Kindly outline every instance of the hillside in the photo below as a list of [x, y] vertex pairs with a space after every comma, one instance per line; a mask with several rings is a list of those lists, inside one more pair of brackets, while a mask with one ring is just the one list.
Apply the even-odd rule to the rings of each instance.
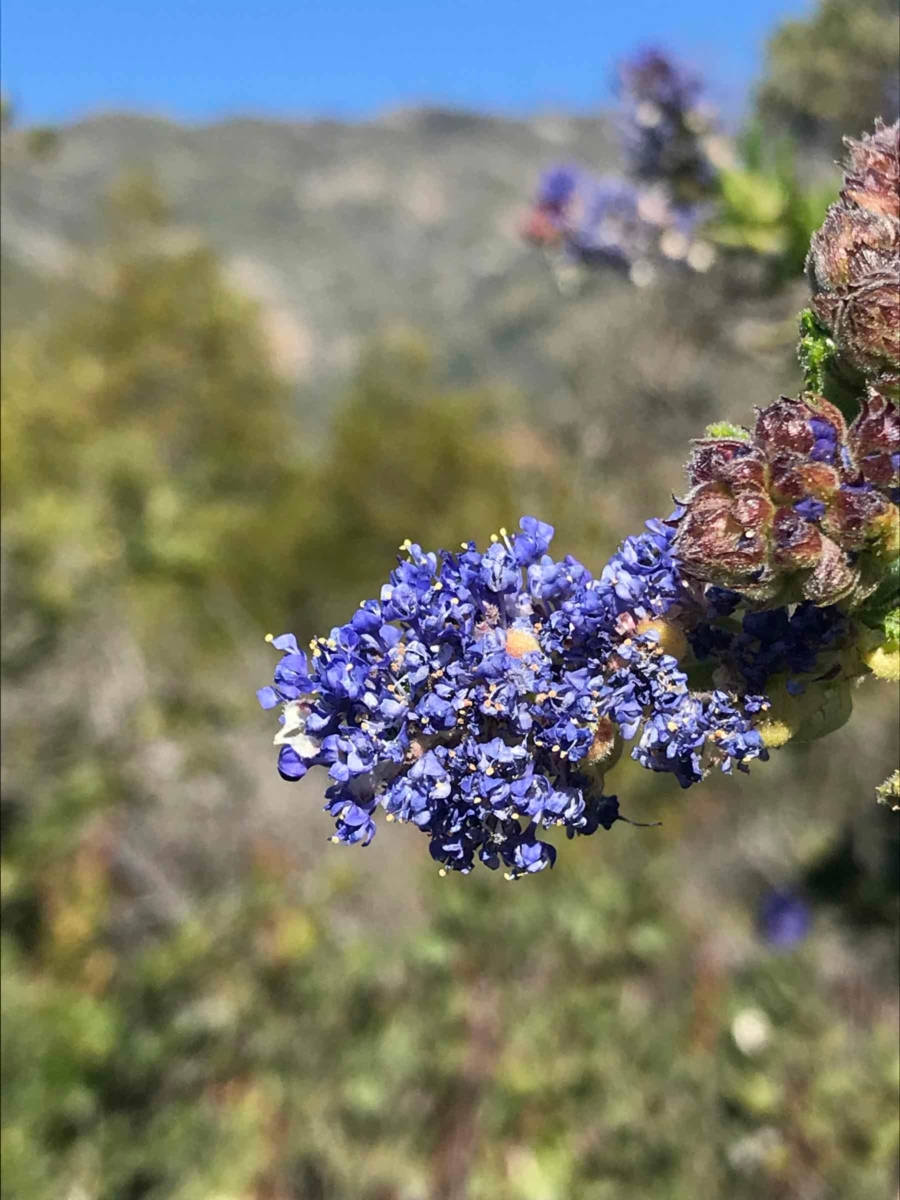
[[176, 223], [209, 239], [228, 264], [235, 280], [270, 309], [274, 338], [284, 367], [302, 381], [318, 383], [351, 362], [357, 340], [384, 324], [403, 320], [440, 334], [458, 360], [457, 371], [493, 360], [506, 366], [504, 349], [517, 342], [525, 312], [549, 314], [557, 298], [539, 257], [520, 244], [515, 228], [540, 168], [560, 155], [604, 168], [615, 164], [614, 144], [607, 120], [549, 118], [527, 122], [440, 111], [415, 111], [355, 125], [324, 121], [305, 124], [241, 119], [193, 129], [155, 118], [107, 115], [62, 129], [58, 153], [39, 163], [13, 151], [8, 154], [3, 184], [3, 252], [13, 269], [13, 290], [18, 293], [28, 275], [53, 277], [72, 269], [79, 252], [102, 237], [102, 199], [125, 170], [150, 171], [173, 208]]
[[[611, 118], [550, 117], [526, 121], [439, 110], [417, 110], [358, 125], [326, 121], [295, 123], [242, 119], [191, 128], [144, 116], [101, 115], [61, 129], [55, 154], [38, 160], [24, 152], [25, 130], [6, 135], [3, 181], [4, 325], [20, 324], [77, 288], [87, 252], [105, 237], [104, 199], [128, 171], [152, 175], [172, 208], [176, 239], [201, 238], [217, 249], [234, 284], [261, 302], [275, 362], [293, 382], [309, 436], [314, 438], [367, 338], [397, 323], [415, 326], [435, 344], [449, 379], [510, 386], [524, 396], [534, 419], [569, 444], [591, 474], [633, 479], [633, 490], [619, 486], [613, 521], [662, 506], [680, 483], [684, 441], [710, 419], [746, 414], [751, 406], [796, 386], [793, 315], [802, 286], [774, 298], [718, 266], [709, 276], [678, 276], [642, 292], [610, 272], [601, 274], [576, 298], [561, 296], [541, 253], [521, 243], [516, 230], [540, 170], [553, 160], [581, 161], [600, 171], [615, 170], [618, 152]], [[656, 456], [652, 480], [636, 465]]]

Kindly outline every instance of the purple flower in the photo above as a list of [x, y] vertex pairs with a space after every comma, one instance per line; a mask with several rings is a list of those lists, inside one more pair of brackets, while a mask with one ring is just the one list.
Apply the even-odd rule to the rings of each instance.
[[[258, 692], [263, 708], [283, 704], [278, 767], [283, 779], [298, 780], [313, 766], [324, 767], [331, 781], [325, 793], [339, 843], [368, 845], [374, 835], [379, 807], [390, 821], [410, 822], [428, 835], [430, 853], [443, 870], [470, 871], [477, 860], [493, 870], [503, 865], [512, 879], [553, 865], [556, 850], [537, 839], [539, 829], [562, 825], [568, 836], [589, 835], [620, 820], [617, 798], [602, 795], [602, 775], [592, 765], [596, 738], [638, 739], [632, 755], [650, 770], [671, 772], [686, 787], [716, 763], [726, 771], [766, 755], [751, 719], [767, 705], [760, 695], [742, 702], [726, 692], [697, 696], [675, 658], [663, 652], [656, 631], [638, 632], [643, 618], [684, 619], [689, 610], [705, 620], [711, 611], [690, 598], [671, 550], [670, 524], [650, 521], [645, 532], [624, 542], [597, 579], [571, 556], [558, 562], [548, 554], [553, 527], [527, 516], [511, 539], [503, 531], [484, 553], [468, 542], [460, 553], [427, 554], [410, 543], [377, 600], [365, 601], [346, 624], [315, 640], [309, 661], [289, 634], [277, 640], [283, 655], [275, 669], [275, 684]], [[767, 616], [766, 636], [788, 637], [792, 622]]]
[[759, 906], [757, 916], [758, 926], [761, 936], [775, 948], [789, 948], [804, 940], [809, 934], [812, 924], [812, 912], [806, 901], [792, 891], [772, 889], [764, 895]]

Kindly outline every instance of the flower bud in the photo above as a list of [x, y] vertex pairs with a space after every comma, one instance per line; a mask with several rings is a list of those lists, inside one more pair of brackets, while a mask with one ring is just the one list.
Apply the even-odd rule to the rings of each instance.
[[688, 641], [682, 630], [671, 621], [660, 618], [643, 618], [636, 626], [636, 633], [640, 634], [650, 632], [656, 634], [658, 647], [663, 653], [679, 660], [688, 652]]
[[888, 127], [876, 120], [874, 132], [858, 141], [846, 139], [850, 157], [839, 199], [830, 208], [823, 225], [813, 237], [807, 261], [807, 273], [812, 293], [812, 307], [818, 319], [830, 331], [842, 356], [855, 367], [875, 375], [900, 370], [900, 310], [897, 293], [898, 264], [900, 260], [900, 122]]
[[883, 783], [876, 788], [876, 798], [877, 802], [890, 808], [894, 811], [900, 811], [900, 770], [895, 770]]
[[862, 663], [878, 678], [894, 683], [900, 682], [900, 611], [896, 610], [885, 618], [883, 629], [877, 630], [864, 630], [860, 642], [860, 655]]
[[768, 749], [780, 748], [790, 740], [800, 743], [809, 743], [827, 735], [845, 725], [852, 712], [852, 681], [843, 676], [832, 680], [813, 679], [809, 677], [801, 694], [789, 689], [787, 680], [783, 677], [769, 681], [768, 689], [770, 708], [756, 726]]
[[900, 649], [892, 649], [884, 646], [880, 646], [868, 652], [864, 657], [863, 661], [877, 678], [894, 683], [900, 682]]
[[895, 403], [873, 387], [860, 413], [849, 428], [840, 411], [821, 396], [781, 400], [758, 413], [752, 440], [705, 438], [696, 443], [688, 470], [691, 483], [673, 546], [687, 574], [699, 580], [732, 589], [753, 601], [786, 603], [802, 597], [820, 606], [846, 600], [854, 606], [874, 591], [900, 549], [900, 518], [896, 485], [900, 463], [900, 414]]
[[621, 757], [623, 742], [616, 725], [609, 717], [600, 717], [596, 724], [592, 742], [585, 756], [578, 764], [580, 770], [596, 770], [605, 772], [612, 768]]

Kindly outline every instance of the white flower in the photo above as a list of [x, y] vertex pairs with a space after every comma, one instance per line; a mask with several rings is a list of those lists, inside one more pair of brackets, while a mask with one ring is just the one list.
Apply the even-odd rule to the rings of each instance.
[[305, 734], [306, 721], [310, 711], [309, 705], [303, 702], [304, 698], [286, 703], [284, 710], [284, 723], [274, 738], [274, 746], [288, 745], [303, 759], [309, 759], [316, 756], [321, 746], [321, 740]]
[[761, 1009], [746, 1009], [736, 1016], [731, 1027], [731, 1033], [734, 1041], [739, 1050], [749, 1058], [763, 1051], [770, 1041], [771, 1031], [771, 1024], [768, 1017]]

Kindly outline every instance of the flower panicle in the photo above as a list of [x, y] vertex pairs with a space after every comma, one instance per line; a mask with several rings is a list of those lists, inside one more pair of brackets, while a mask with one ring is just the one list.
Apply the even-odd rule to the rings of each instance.
[[577, 164], [559, 163], [542, 173], [532, 206], [522, 226], [523, 238], [556, 254], [559, 270], [605, 267], [624, 272], [639, 287], [653, 282], [663, 262], [703, 273], [711, 267], [716, 256], [710, 243], [701, 236], [702, 225], [710, 215], [709, 203], [716, 191], [719, 172], [713, 161], [723, 151], [711, 113], [703, 106], [701, 82], [657, 50], [646, 50], [619, 66], [619, 84], [623, 105], [620, 123], [621, 143], [627, 167], [626, 175], [598, 177]]
[[604, 794], [604, 780], [629, 740], [634, 758], [648, 769], [671, 773], [687, 788], [717, 763], [726, 772], [767, 755], [753, 719], [767, 701], [723, 687], [694, 692], [676, 655], [688, 652], [680, 624], [696, 602], [671, 552], [672, 529], [663, 522], [649, 522], [645, 533], [626, 540], [597, 578], [572, 556], [557, 561], [548, 554], [553, 527], [527, 516], [514, 536], [502, 533], [483, 553], [470, 541], [457, 552], [427, 553], [409, 542], [378, 599], [363, 603], [348, 623], [311, 642], [308, 656], [290, 634], [272, 640], [282, 654], [271, 685], [257, 694], [263, 707], [282, 706], [278, 766], [283, 779], [300, 780], [314, 765], [328, 769], [327, 808], [335, 819], [336, 842], [369, 844], [379, 808], [387, 821], [411, 822], [428, 835], [430, 852], [443, 870], [469, 871], [477, 860], [514, 878], [552, 866], [557, 850], [540, 836], [543, 830], [561, 825], [569, 836], [588, 835], [621, 819], [617, 796]]

